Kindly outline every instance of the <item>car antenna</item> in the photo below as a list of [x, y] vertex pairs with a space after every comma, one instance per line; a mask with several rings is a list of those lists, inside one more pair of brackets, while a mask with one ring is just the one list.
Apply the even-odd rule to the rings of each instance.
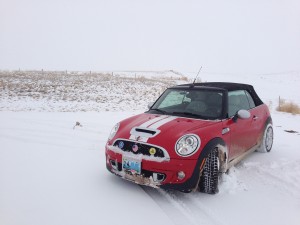
[[201, 66], [193, 82], [191, 86], [193, 87], [196, 80], [202, 69], [202, 66]]

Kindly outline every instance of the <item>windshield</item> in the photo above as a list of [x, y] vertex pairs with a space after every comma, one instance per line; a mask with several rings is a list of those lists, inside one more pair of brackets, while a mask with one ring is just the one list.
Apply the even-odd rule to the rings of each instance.
[[221, 91], [211, 90], [203, 89], [205, 90], [197, 89], [190, 89], [186, 90], [182, 89], [167, 89], [154, 105], [150, 108], [149, 113], [155, 113], [171, 115], [177, 115], [185, 117], [189, 117], [205, 119], [220, 119], [222, 115], [222, 110], [223, 94]]

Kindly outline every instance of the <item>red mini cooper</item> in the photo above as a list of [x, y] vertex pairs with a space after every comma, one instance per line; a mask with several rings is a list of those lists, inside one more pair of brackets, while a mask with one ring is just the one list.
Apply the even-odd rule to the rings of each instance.
[[207, 193], [213, 194], [218, 192], [219, 176], [253, 151], [270, 152], [273, 142], [273, 135], [272, 120], [268, 108], [260, 99], [251, 85], [234, 83], [209, 82], [179, 85], [167, 89], [153, 104], [149, 104], [149, 110], [144, 113], [126, 119], [115, 125], [111, 132], [106, 145], [106, 166], [109, 171], [125, 179], [139, 184], [167, 189], [173, 189], [185, 192], [190, 192], [196, 190]]

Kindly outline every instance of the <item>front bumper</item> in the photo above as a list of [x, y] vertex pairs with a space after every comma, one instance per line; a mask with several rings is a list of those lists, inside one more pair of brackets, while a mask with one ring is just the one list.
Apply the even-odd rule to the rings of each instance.
[[[106, 145], [106, 166], [109, 171], [123, 178], [124, 179], [129, 180], [138, 184], [145, 185], [157, 188], [161, 188], [174, 189], [183, 191], [190, 190], [194, 189], [197, 185], [199, 178], [200, 166], [198, 170], [194, 168], [198, 168], [198, 160], [180, 159], [163, 159], [147, 157], [142, 156], [142, 162], [141, 164], [142, 170], [140, 175], [134, 174], [129, 173], [122, 170], [122, 159], [123, 155], [132, 153], [125, 152], [113, 146]], [[182, 180], [178, 178], [178, 172], [184, 171], [185, 176]]]

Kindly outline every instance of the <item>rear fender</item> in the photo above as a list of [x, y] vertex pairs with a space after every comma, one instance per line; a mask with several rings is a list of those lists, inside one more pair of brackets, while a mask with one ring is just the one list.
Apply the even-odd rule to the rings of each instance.
[[272, 119], [270, 115], [266, 120], [264, 125], [264, 129], [262, 131], [259, 137], [258, 144], [258, 146], [260, 146], [262, 141], [263, 141], [263, 139], [264, 133], [266, 128], [269, 123], [273, 125]]

